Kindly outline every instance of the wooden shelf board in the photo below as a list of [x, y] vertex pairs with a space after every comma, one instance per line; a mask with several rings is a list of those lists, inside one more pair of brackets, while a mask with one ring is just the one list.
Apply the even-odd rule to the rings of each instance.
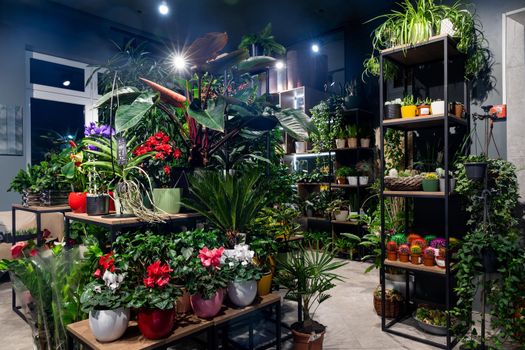
[[385, 259], [384, 261], [384, 265], [388, 266], [401, 268], [405, 269], [425, 272], [442, 275], [446, 275], [446, 269], [443, 269], [437, 266], [433, 266], [431, 267], [422, 265], [424, 264], [417, 265], [410, 263], [411, 262], [406, 263], [398, 261], [393, 261]]
[[69, 206], [70, 205], [43, 206], [45, 205], [37, 206], [28, 206], [26, 207], [21, 204], [12, 204], [12, 207], [17, 209], [18, 210], [36, 212], [44, 213], [47, 212], [62, 212], [69, 211], [71, 210]]
[[[110, 218], [105, 218], [101, 216], [89, 216], [84, 213], [75, 213], [69, 212], [64, 214], [66, 218], [72, 220], [77, 220], [82, 222], [96, 224], [100, 224], [108, 226], [121, 225], [131, 225], [143, 222], [143, 220], [138, 217]], [[202, 215], [197, 213], [181, 213], [177, 214], [168, 214], [162, 215], [162, 219], [169, 221], [185, 220], [187, 219], [202, 218]]]
[[[432, 115], [428, 116], [406, 118], [402, 118], [388, 119], [383, 120], [383, 126], [402, 130], [412, 130], [416, 129], [438, 127], [443, 125], [445, 119], [444, 115]], [[448, 115], [449, 122], [462, 125], [467, 125], [467, 120], [459, 118], [452, 114]]]
[[333, 224], [340, 225], [345, 225], [358, 226], [360, 225], [358, 221], [343, 221], [331, 220], [332, 225]]
[[414, 191], [384, 191], [383, 194], [384, 196], [393, 197], [410, 197], [431, 198], [444, 198], [446, 193], [442, 192], [436, 192]]

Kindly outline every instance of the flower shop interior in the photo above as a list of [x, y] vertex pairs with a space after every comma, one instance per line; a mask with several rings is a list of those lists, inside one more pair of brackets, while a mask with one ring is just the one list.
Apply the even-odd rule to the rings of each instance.
[[0, 349], [129, 349], [346, 349], [525, 349], [525, 254], [523, 201], [525, 197], [525, 118], [519, 108], [525, 109], [525, 0], [334, 0], [330, 1], [164, 0], [0, 0]]

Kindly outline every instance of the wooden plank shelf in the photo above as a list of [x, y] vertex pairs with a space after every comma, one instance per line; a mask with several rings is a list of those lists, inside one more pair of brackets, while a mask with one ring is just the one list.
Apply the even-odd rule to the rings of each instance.
[[365, 185], [365, 184], [357, 186], [358, 185], [341, 184], [333, 183], [332, 182], [331, 187], [336, 188], [352, 188], [363, 187], [367, 187], [370, 185], [368, 184]]
[[409, 262], [407, 263], [398, 261], [394, 261], [386, 259], [384, 261], [384, 265], [394, 267], [410, 270], [419, 271], [423, 272], [436, 274], [441, 275], [446, 275], [446, 269], [441, 268], [437, 266], [425, 266], [422, 264], [419, 265], [413, 264]]
[[[403, 118], [387, 119], [383, 120], [383, 127], [387, 127], [402, 130], [412, 130], [425, 128], [440, 127], [444, 126], [445, 116], [443, 115], [430, 115], [428, 116], [419, 116], [407, 118]], [[467, 125], [467, 120], [459, 118], [452, 114], [448, 114], [448, 119], [450, 124]]]
[[444, 198], [446, 193], [442, 192], [437, 192], [415, 191], [391, 191], [385, 190], [384, 192], [383, 190], [383, 195], [387, 197], [404, 197], [425, 198]]

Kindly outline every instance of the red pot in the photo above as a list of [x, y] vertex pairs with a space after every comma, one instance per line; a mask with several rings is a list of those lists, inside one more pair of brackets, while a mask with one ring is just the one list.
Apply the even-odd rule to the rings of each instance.
[[194, 312], [198, 317], [203, 318], [211, 318], [218, 314], [222, 306], [224, 298], [224, 289], [220, 289], [209, 299], [203, 299], [200, 294], [195, 294], [190, 297], [190, 302]]
[[138, 328], [144, 337], [150, 339], [159, 339], [167, 337], [172, 332], [176, 313], [176, 309], [174, 308], [166, 310], [140, 308], [137, 317]]
[[86, 213], [86, 193], [84, 192], [70, 192], [68, 198], [68, 203], [71, 209], [74, 213]]
[[115, 203], [113, 198], [114, 194], [113, 191], [108, 191], [109, 197], [109, 210], [110, 212], [114, 212], [116, 211], [115, 207]]

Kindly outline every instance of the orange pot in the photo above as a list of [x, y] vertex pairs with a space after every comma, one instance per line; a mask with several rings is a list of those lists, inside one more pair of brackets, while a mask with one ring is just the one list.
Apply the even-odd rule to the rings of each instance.
[[319, 334], [315, 334], [316, 340], [311, 340], [312, 335], [310, 334], [298, 332], [292, 329], [293, 339], [293, 350], [323, 350], [323, 342], [325, 331]]
[[434, 266], [435, 262], [435, 261], [434, 257], [428, 257], [424, 256], [423, 261], [424, 266]]
[[421, 264], [421, 255], [411, 255], [411, 263], [417, 265]]
[[399, 254], [399, 258], [400, 262], [403, 262], [408, 263], [409, 261], [409, 254]]
[[187, 314], [191, 313], [192, 310], [190, 300], [190, 295], [186, 288], [183, 288], [183, 295], [177, 298], [176, 302], [176, 306], [177, 314]]
[[397, 252], [393, 251], [387, 251], [387, 260], [393, 261], [397, 261]]
[[257, 283], [257, 290], [258, 296], [263, 296], [269, 294], [271, 290], [272, 278], [273, 277], [271, 272], [263, 275], [259, 281]]

